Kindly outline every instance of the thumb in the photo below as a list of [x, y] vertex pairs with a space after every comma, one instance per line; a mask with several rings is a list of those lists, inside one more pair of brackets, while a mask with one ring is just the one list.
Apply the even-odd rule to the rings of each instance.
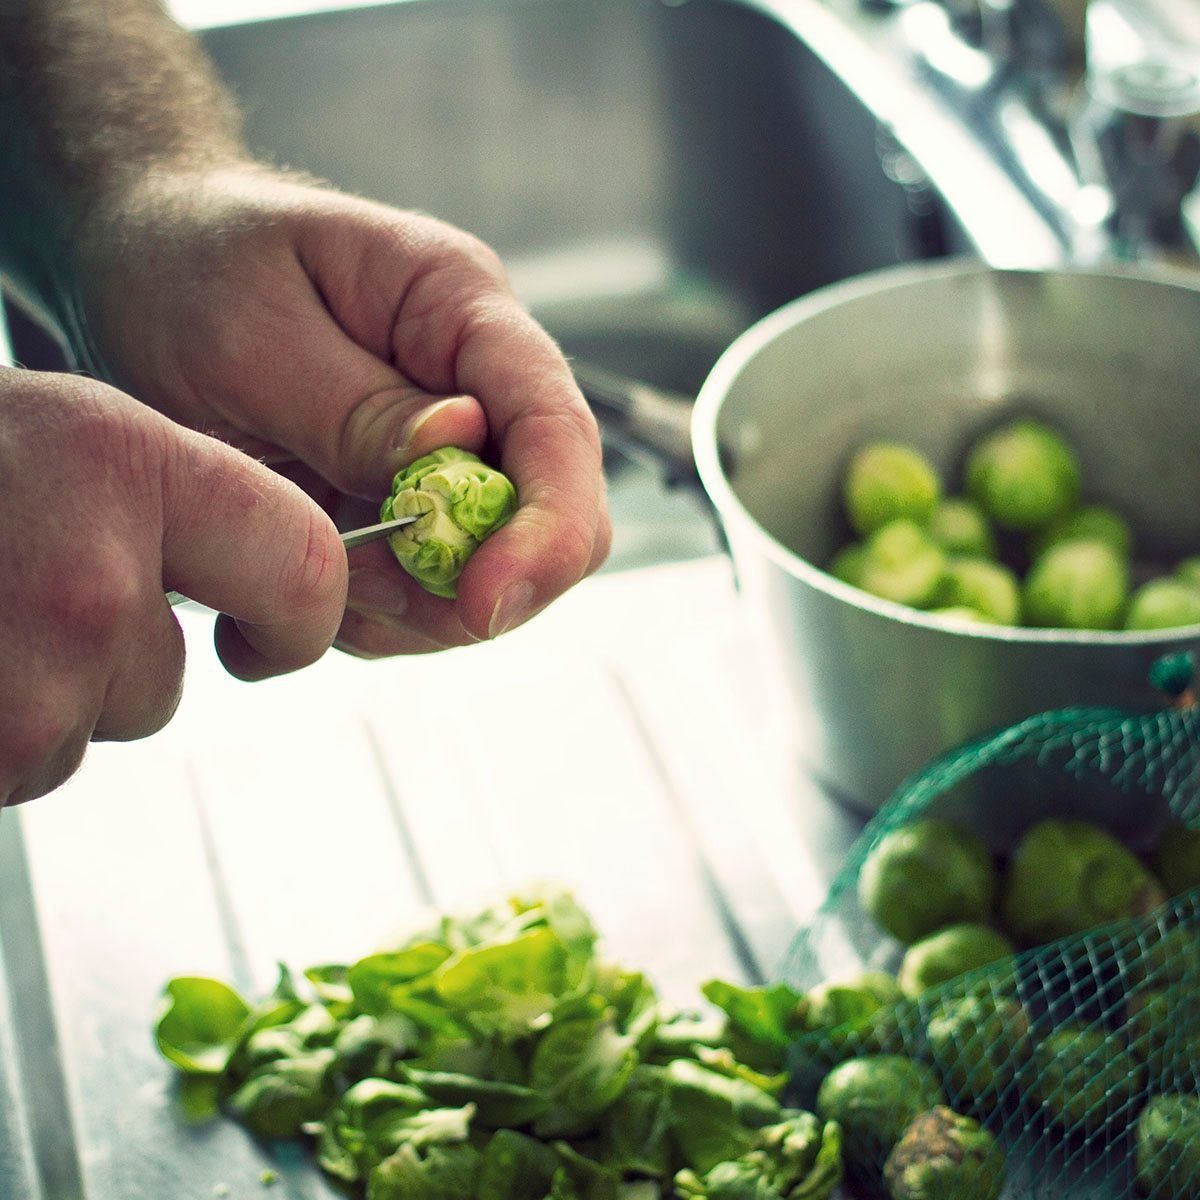
[[255, 409], [257, 431], [311, 465], [343, 493], [374, 499], [388, 494], [394, 473], [417, 457], [448, 444], [479, 452], [483, 448], [489, 427], [479, 402], [471, 396], [438, 394], [424, 390], [399, 371], [350, 339], [315, 296], [305, 300], [299, 317], [289, 323], [287, 336], [294, 344], [281, 348], [244, 377], [245, 404]]
[[163, 473], [163, 584], [227, 615], [217, 625], [217, 650], [228, 671], [241, 678], [255, 679], [288, 672], [315, 661], [330, 647], [343, 617], [347, 587], [347, 559], [335, 527], [319, 506], [295, 486], [251, 458], [214, 439], [180, 429], [178, 453], [171, 457]]

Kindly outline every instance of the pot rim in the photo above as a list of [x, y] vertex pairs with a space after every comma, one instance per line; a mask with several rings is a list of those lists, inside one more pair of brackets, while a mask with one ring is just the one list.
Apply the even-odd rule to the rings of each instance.
[[935, 615], [871, 595], [839, 580], [796, 553], [768, 533], [734, 492], [722, 462], [717, 430], [722, 407], [747, 364], [790, 329], [822, 313], [842, 307], [878, 293], [931, 281], [976, 276], [1056, 276], [1131, 280], [1165, 285], [1200, 295], [1200, 278], [1180, 268], [1117, 265], [1101, 267], [997, 268], [967, 257], [887, 267], [826, 286], [788, 303], [753, 324], [733, 341], [713, 366], [698, 394], [692, 418], [692, 438], [697, 474], [724, 527], [736, 523], [765, 557], [792, 577], [852, 607], [895, 622], [943, 634], [1013, 644], [1171, 648], [1182, 642], [1200, 640], [1200, 623], [1155, 631], [1098, 631], [998, 626]]

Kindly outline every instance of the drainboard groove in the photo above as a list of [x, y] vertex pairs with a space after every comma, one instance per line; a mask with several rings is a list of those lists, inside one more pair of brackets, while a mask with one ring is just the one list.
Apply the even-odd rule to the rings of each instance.
[[26, 1082], [20, 1097], [40, 1196], [55, 1200], [87, 1200], [54, 1010], [54, 1001], [44, 955], [30, 872], [20, 822], [14, 812], [0, 819], [0, 931], [0, 984], [6, 987], [11, 1014], [17, 1080]]

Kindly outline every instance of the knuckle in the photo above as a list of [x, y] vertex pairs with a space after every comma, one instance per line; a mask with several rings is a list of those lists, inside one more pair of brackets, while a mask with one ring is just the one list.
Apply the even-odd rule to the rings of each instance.
[[47, 600], [47, 607], [61, 640], [79, 660], [110, 660], [127, 633], [141, 605], [142, 586], [139, 573], [123, 553], [92, 554], [86, 563], [74, 562], [55, 573]]
[[[57, 781], [44, 790], [49, 790], [71, 774], [79, 763], [63, 751], [75, 723], [65, 704], [44, 698], [40, 703], [27, 705], [21, 712], [11, 712], [4, 721], [3, 742], [7, 777], [16, 781], [39, 782], [48, 775]], [[66, 762], [59, 766], [64, 758], [75, 762], [73, 767]]]

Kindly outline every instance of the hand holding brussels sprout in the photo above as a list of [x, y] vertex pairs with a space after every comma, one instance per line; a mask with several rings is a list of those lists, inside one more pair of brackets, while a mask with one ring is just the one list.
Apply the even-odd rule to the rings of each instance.
[[380, 521], [414, 515], [420, 519], [391, 535], [388, 540], [399, 564], [432, 594], [454, 599], [458, 579], [466, 563], [485, 538], [505, 524], [517, 510], [517, 496], [512, 483], [500, 472], [488, 466], [473, 453], [447, 446], [417, 460], [395, 475], [391, 495], [382, 505]]

